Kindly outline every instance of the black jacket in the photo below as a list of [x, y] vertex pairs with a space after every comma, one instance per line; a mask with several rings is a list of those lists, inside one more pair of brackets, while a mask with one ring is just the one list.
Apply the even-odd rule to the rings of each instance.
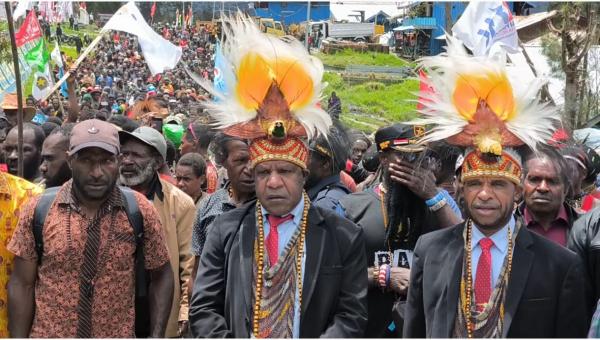
[[[506, 295], [504, 325], [502, 337], [527, 338], [531, 337], [552, 338], [562, 338], [585, 337], [589, 328], [587, 285], [582, 261], [578, 256], [569, 250], [522, 227], [516, 238], [511, 273]], [[404, 336], [409, 338], [440, 337], [447, 338], [453, 336], [453, 329], [458, 310], [460, 281], [462, 270], [464, 250], [463, 223], [456, 226], [423, 235], [418, 241], [414, 253], [404, 326]]]
[[573, 225], [567, 243], [567, 247], [577, 253], [582, 259], [586, 268], [587, 274], [592, 286], [593, 299], [590, 299], [590, 307], [594, 308], [596, 302], [600, 297], [600, 209], [595, 209], [590, 212], [581, 216]]
[[[366, 296], [367, 292], [367, 268], [362, 230], [351, 222], [327, 210], [311, 206], [308, 213], [308, 224], [306, 232], [306, 257], [300, 323], [300, 336], [313, 338], [322, 337], [362, 337], [367, 320]], [[255, 203], [251, 203], [231, 211], [217, 218], [209, 229], [207, 239], [203, 250], [190, 306], [189, 318], [192, 335], [196, 337], [225, 337], [248, 338], [251, 333], [252, 307], [251, 302], [254, 289], [252, 282], [253, 248], [256, 232]]]

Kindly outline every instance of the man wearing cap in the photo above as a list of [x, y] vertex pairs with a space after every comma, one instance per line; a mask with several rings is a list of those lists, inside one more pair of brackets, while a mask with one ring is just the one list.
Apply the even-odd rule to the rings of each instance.
[[174, 279], [176, 283], [173, 298], [172, 306], [166, 333], [166, 337], [176, 337], [186, 333], [188, 316], [188, 286], [193, 266], [193, 257], [191, 251], [191, 243], [192, 227], [195, 216], [195, 205], [192, 199], [173, 184], [161, 178], [158, 172], [164, 164], [166, 159], [167, 146], [164, 137], [152, 127], [142, 126], [131, 133], [124, 131], [119, 132], [121, 144], [121, 162], [119, 170], [120, 176], [120, 183], [142, 193], [152, 202], [159, 214], [166, 237], [167, 246]]
[[[368, 263], [369, 290], [368, 295], [369, 319], [365, 337], [386, 337], [402, 333], [402, 321], [398, 316], [402, 311], [406, 298], [414, 246], [418, 238], [427, 232], [459, 223], [461, 219], [452, 207], [454, 202], [446, 192], [436, 187], [433, 171], [438, 162], [435, 156], [429, 148], [418, 143], [424, 131], [422, 127], [402, 124], [397, 124], [376, 130], [375, 139], [379, 155], [382, 178], [377, 186], [345, 197], [340, 200], [340, 206], [346, 217], [363, 229], [366, 237], [366, 246], [365, 251]], [[386, 280], [379, 280], [382, 275]]]
[[[33, 199], [22, 209], [18, 226], [7, 248], [15, 255], [15, 263], [9, 284], [9, 328], [11, 337], [37, 337], [70, 338], [81, 337], [134, 337], [135, 256], [136, 248], [135, 236], [125, 209], [124, 189], [117, 187], [119, 143], [117, 129], [108, 123], [91, 118], [74, 126], [70, 139], [69, 162], [74, 177], [59, 188], [46, 216], [42, 231], [43, 248], [39, 259], [33, 232], [33, 217], [39, 198]], [[172, 296], [173, 280], [163, 233], [157, 212], [142, 195], [131, 192], [134, 196], [143, 220], [144, 235], [143, 250], [149, 288], [151, 336], [164, 337]]]

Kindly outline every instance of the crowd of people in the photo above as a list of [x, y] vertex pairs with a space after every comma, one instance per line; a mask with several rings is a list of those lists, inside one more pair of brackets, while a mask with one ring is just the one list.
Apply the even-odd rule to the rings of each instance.
[[[424, 103], [430, 116], [419, 122], [399, 122], [379, 128], [371, 136], [348, 128], [340, 121], [341, 101], [334, 93], [325, 110], [319, 104], [323, 67], [296, 42], [262, 34], [250, 20], [232, 17], [224, 32], [223, 51], [238, 73], [235, 95], [213, 101], [206, 86], [191, 79], [189, 72], [212, 81], [217, 36], [211, 27], [176, 28], [156, 24], [155, 29], [183, 50], [182, 61], [173, 69], [152, 77], [134, 36], [118, 33], [108, 34], [80, 67], [71, 67], [67, 93], [55, 93], [46, 103], [27, 98], [24, 107], [22, 175], [19, 170], [16, 94], [5, 94], [0, 117], [0, 223], [5, 226], [0, 236], [0, 337], [376, 337], [599, 337], [600, 311], [594, 313], [600, 294], [600, 193], [596, 185], [600, 169], [600, 155], [562, 130], [554, 109], [511, 90], [507, 78], [485, 73], [499, 70], [498, 61], [455, 54], [457, 47], [421, 63], [443, 83], [431, 84], [441, 94]], [[452, 85], [457, 78], [478, 83], [474, 93]], [[538, 113], [537, 121], [521, 127], [515, 118]], [[490, 88], [509, 92], [496, 94]]]

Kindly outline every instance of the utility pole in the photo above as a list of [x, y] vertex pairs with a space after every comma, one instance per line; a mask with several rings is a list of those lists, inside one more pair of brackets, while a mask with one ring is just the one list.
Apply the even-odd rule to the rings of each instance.
[[305, 42], [307, 49], [310, 55], [309, 37], [309, 33], [311, 25], [310, 24], [310, 20], [311, 4], [311, 0], [308, 0], [307, 3], [307, 21], [306, 25]]
[[14, 25], [12, 14], [11, 1], [4, 1], [11, 43], [12, 57], [13, 61], [16, 85], [18, 107], [17, 116], [18, 148], [17, 146], [18, 154], [18, 176], [23, 178], [23, 104], [23, 97], [21, 81], [21, 77], [19, 65], [18, 54], [16, 43]]

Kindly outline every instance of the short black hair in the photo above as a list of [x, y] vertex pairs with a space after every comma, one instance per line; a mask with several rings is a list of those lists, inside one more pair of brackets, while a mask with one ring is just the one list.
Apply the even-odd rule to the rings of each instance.
[[59, 125], [53, 122], [46, 121], [46, 122], [41, 125], [41, 127], [43, 130], [46, 137], [48, 137], [52, 132], [54, 130], [60, 127], [59, 126]]
[[209, 147], [209, 145], [215, 136], [215, 132], [212, 127], [206, 124], [201, 123], [197, 121], [193, 121], [186, 131], [192, 129], [193, 133], [188, 133], [187, 136], [189, 141], [193, 141], [194, 135], [197, 139], [196, 140], [201, 148], [205, 149]]
[[189, 166], [196, 177], [202, 176], [206, 174], [206, 162], [203, 157], [199, 153], [195, 153], [191, 152], [186, 154], [182, 156], [176, 166]]
[[532, 159], [540, 158], [544, 158], [548, 159], [555, 168], [558, 174], [561, 181], [565, 186], [565, 190], [567, 190], [571, 187], [571, 183], [569, 167], [567, 160], [561, 152], [554, 148], [549, 146], [540, 146], [535, 152], [531, 150], [524, 150], [522, 160], [523, 158], [523, 180], [527, 175], [529, 170], [527, 166], [528, 161]]
[[165, 160], [168, 166], [170, 166], [175, 163], [176, 155], [177, 157], [177, 152], [176, 148], [174, 144], [170, 139], [166, 138], [165, 139], [167, 148], [166, 153], [166, 160]]
[[55, 123], [60, 126], [61, 125], [63, 124], [63, 120], [59, 117], [55, 116], [50, 116], [47, 118], [47, 122], [51, 122]]
[[118, 126], [123, 130], [128, 132], [132, 132], [138, 128], [139, 124], [131, 119], [123, 115], [119, 114], [114, 114], [109, 118], [108, 122]]
[[214, 156], [216, 165], [223, 165], [227, 158], [228, 158], [228, 154], [227, 143], [231, 141], [241, 141], [247, 144], [246, 140], [235, 137], [230, 136], [225, 134], [219, 131], [215, 136], [210, 146], [210, 150]]
[[73, 128], [75, 125], [75, 123], [67, 123], [52, 131], [50, 134], [51, 135], [59, 134], [67, 138], [68, 139], [70, 138], [71, 132]]
[[[44, 130], [39, 125], [32, 123], [28, 122], [24, 122], [23, 125], [23, 132], [24, 132], [28, 130], [32, 130], [34, 133], [34, 142], [38, 150], [41, 150], [44, 141], [46, 137]], [[18, 126], [14, 126], [9, 132], [13, 130], [17, 131]]]

